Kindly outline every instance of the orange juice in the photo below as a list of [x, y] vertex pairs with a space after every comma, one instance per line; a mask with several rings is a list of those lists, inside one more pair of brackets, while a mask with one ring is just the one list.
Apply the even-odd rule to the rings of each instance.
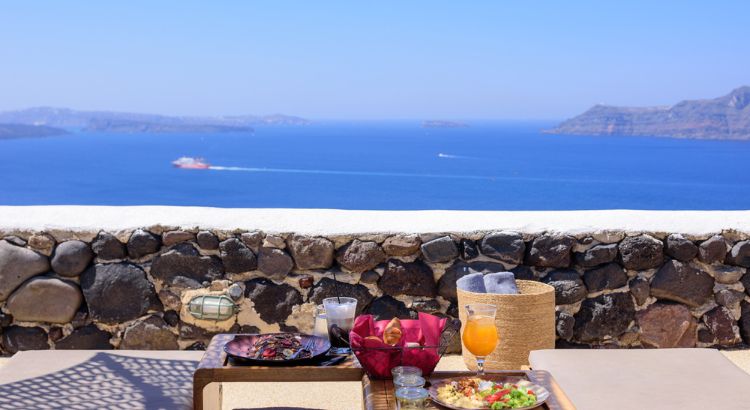
[[495, 348], [498, 342], [498, 336], [493, 317], [481, 316], [470, 316], [464, 329], [462, 339], [465, 346], [473, 355], [483, 357], [489, 355]]

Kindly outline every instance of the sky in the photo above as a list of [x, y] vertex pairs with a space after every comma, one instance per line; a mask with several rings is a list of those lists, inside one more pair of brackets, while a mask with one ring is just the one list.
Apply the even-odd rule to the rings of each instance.
[[574, 116], [597, 103], [620, 105], [667, 105], [686, 99], [718, 97], [741, 85], [750, 85], [750, 43], [747, 38], [750, 1], [473, 1], [469, 2], [405, 1], [354, 2], [350, 1], [119, 1], [53, 1], [19, 0], [0, 3], [0, 110], [45, 106], [187, 115], [258, 114], [283, 113], [318, 119], [558, 119]]

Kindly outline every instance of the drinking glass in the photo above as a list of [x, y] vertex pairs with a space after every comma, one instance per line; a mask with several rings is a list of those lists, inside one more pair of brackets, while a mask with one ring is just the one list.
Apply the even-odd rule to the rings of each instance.
[[324, 299], [323, 303], [326, 313], [329, 338], [332, 346], [333, 353], [338, 354], [347, 354], [351, 352], [349, 345], [349, 333], [353, 326], [357, 304], [357, 299], [348, 297], [333, 297]]
[[409, 374], [407, 375], [401, 375], [394, 379], [393, 383], [395, 389], [404, 388], [420, 388], [424, 386], [426, 382], [424, 378], [415, 374]]
[[471, 354], [475, 355], [477, 364], [477, 376], [484, 375], [484, 361], [486, 356], [493, 352], [498, 342], [498, 335], [495, 323], [495, 318], [497, 306], [489, 304], [471, 304], [465, 306], [467, 314], [467, 322], [463, 331], [462, 340], [465, 346]]
[[316, 306], [314, 316], [314, 322], [313, 335], [327, 339], [329, 338], [327, 325], [326, 312], [323, 304]]
[[426, 389], [417, 387], [413, 388], [408, 387], [406, 388], [398, 388], [395, 393], [396, 403], [396, 410], [418, 410], [425, 409], [429, 392]]
[[394, 381], [400, 376], [407, 375], [411, 375], [422, 376], [422, 371], [420, 368], [412, 366], [397, 366], [390, 370]]

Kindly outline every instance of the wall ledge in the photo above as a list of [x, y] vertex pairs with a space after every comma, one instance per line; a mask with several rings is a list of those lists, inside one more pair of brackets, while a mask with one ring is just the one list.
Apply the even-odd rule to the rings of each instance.
[[485, 232], [499, 230], [510, 230], [528, 234], [544, 232], [564, 232], [574, 235], [607, 231], [631, 232], [680, 233], [699, 238], [721, 232], [734, 232], [741, 236], [750, 235], [750, 211], [656, 211], [634, 210], [554, 211], [370, 211], [366, 210], [222, 208], [157, 206], [0, 206], [0, 232], [67, 230], [77, 232], [95, 232], [102, 231], [121, 232], [142, 228], [156, 227], [188, 229], [259, 230], [269, 233], [294, 233], [314, 235], [347, 235], [381, 233]]

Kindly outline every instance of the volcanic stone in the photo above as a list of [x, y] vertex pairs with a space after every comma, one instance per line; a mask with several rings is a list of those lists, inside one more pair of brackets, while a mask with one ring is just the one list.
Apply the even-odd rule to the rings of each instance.
[[180, 321], [179, 315], [176, 311], [172, 310], [169, 310], [164, 313], [163, 317], [165, 322], [170, 326], [174, 327], [179, 325]]
[[750, 272], [747, 272], [740, 280], [740, 281], [744, 288], [746, 293], [750, 296]]
[[726, 307], [730, 309], [733, 309], [737, 307], [745, 295], [741, 292], [736, 290], [728, 289], [722, 289], [715, 293], [715, 299], [718, 304]]
[[575, 241], [574, 237], [563, 235], [542, 235], [533, 240], [527, 259], [527, 264], [540, 267], [547, 267], [564, 268], [569, 266], [571, 261], [571, 251]]
[[455, 301], [457, 298], [456, 281], [462, 277], [471, 273], [480, 272], [485, 273], [506, 271], [504, 266], [498, 263], [479, 261], [471, 262], [457, 261], [448, 268], [438, 282], [438, 294], [447, 299]]
[[375, 242], [367, 241], [361, 241], [357, 239], [339, 249], [336, 253], [336, 259], [341, 266], [352, 272], [360, 273], [374, 268], [385, 260], [385, 254], [381, 248]]
[[257, 260], [255, 255], [252, 250], [247, 247], [243, 242], [235, 238], [230, 238], [220, 243], [220, 247], [221, 251], [220, 255], [224, 268], [227, 273], [240, 273], [252, 271], [257, 268]]
[[543, 278], [543, 282], [547, 283], [555, 288], [555, 301], [556, 305], [563, 305], [576, 303], [584, 299], [588, 293], [585, 285], [580, 276], [576, 271], [568, 270], [557, 270], [551, 272]]
[[172, 247], [169, 251], [158, 256], [153, 260], [150, 273], [153, 277], [168, 283], [178, 276], [186, 277], [198, 281], [209, 281], [220, 278], [223, 272], [221, 261], [214, 256], [203, 256], [189, 243], [181, 243]]
[[0, 240], [0, 302], [5, 300], [18, 286], [28, 279], [36, 275], [46, 272], [50, 267], [47, 257], [28, 249], [15, 246], [4, 240]]
[[113, 260], [124, 259], [126, 256], [126, 252], [125, 245], [117, 239], [114, 235], [104, 232], [100, 232], [96, 238], [92, 243], [93, 252], [102, 260]]
[[372, 270], [365, 272], [360, 275], [360, 283], [371, 284], [376, 284], [380, 279], [380, 274], [373, 270]]
[[459, 245], [459, 249], [461, 257], [465, 260], [470, 260], [475, 258], [479, 256], [479, 250], [475, 241], [465, 238], [460, 241]]
[[414, 300], [411, 305], [411, 309], [418, 312], [422, 312], [430, 314], [438, 313], [441, 309], [440, 303], [434, 299], [426, 299], [424, 300]]
[[43, 277], [37, 277], [29, 280], [21, 286], [8, 298], [6, 308], [18, 321], [56, 323], [67, 323], [72, 320], [83, 300], [80, 290], [76, 284], [55, 278]]
[[35, 234], [30, 237], [28, 241], [28, 245], [35, 250], [42, 254], [46, 256], [50, 256], [55, 246], [56, 242], [52, 237], [46, 234]]
[[456, 318], [447, 318], [445, 330], [441, 335], [440, 342], [440, 346], [447, 346], [445, 352], [448, 354], [461, 354], [462, 348], [462, 344], [460, 334], [461, 321]]
[[174, 276], [169, 282], [170, 287], [174, 290], [179, 291], [189, 289], [198, 289], [203, 287], [201, 283], [193, 279], [187, 277], [181, 276]]
[[61, 339], [62, 339], [63, 335], [63, 330], [61, 327], [57, 326], [53, 326], [49, 328], [48, 333], [49, 340], [52, 342], [56, 342]]
[[503, 231], [489, 234], [484, 237], [480, 244], [480, 249], [483, 254], [491, 258], [496, 259], [511, 264], [517, 265], [522, 263], [525, 250], [525, 244], [520, 233]]
[[570, 340], [574, 336], [575, 317], [563, 311], [559, 311], [561, 312], [557, 312], [556, 325], [556, 331], [559, 337], [566, 340]]
[[61, 276], [72, 277], [79, 275], [88, 265], [93, 258], [93, 252], [86, 243], [76, 240], [71, 240], [60, 243], [55, 250], [51, 262], [51, 266], [54, 272]]
[[48, 350], [50, 347], [48, 343], [48, 337], [46, 332], [41, 327], [31, 327], [11, 326], [3, 330], [2, 336], [3, 350], [8, 353], [13, 354], [19, 351], [34, 350]]
[[395, 317], [402, 319], [412, 319], [412, 311], [409, 310], [404, 303], [388, 295], [384, 295], [373, 300], [371, 304], [365, 309], [363, 313], [369, 314], [373, 315], [375, 320], [389, 320]]
[[114, 348], [110, 342], [111, 334], [91, 324], [74, 330], [71, 334], [55, 343], [55, 349], [82, 350], [108, 350]]
[[419, 250], [421, 242], [420, 238], [416, 235], [395, 235], [385, 239], [382, 246], [386, 254], [390, 256], [408, 256], [414, 254]]
[[134, 259], [138, 259], [150, 254], [157, 252], [161, 246], [161, 241], [159, 236], [147, 231], [138, 229], [130, 237], [127, 244], [127, 248], [129, 256]]
[[738, 336], [735, 330], [735, 321], [730, 311], [721, 305], [704, 314], [703, 321], [716, 340], [719, 345], [732, 345], [738, 342]]
[[285, 240], [282, 236], [276, 235], [272, 235], [268, 234], [264, 239], [261, 246], [265, 247], [283, 249], [286, 247]]
[[538, 280], [535, 275], [533, 271], [530, 267], [523, 265], [519, 265], [510, 270], [514, 275], [515, 280]]
[[171, 246], [175, 244], [188, 241], [192, 241], [196, 239], [196, 237], [194, 233], [183, 231], [169, 231], [162, 234], [162, 239], [164, 246]]
[[219, 242], [218, 238], [214, 234], [209, 231], [200, 231], [196, 236], [196, 241], [198, 245], [201, 249], [208, 250], [215, 250], [219, 249]]
[[574, 332], [576, 339], [585, 342], [601, 341], [607, 336], [616, 338], [626, 331], [635, 317], [635, 310], [632, 299], [629, 293], [612, 293], [584, 300], [579, 311], [575, 316], [575, 327]]
[[634, 298], [636, 302], [639, 306], [644, 304], [647, 300], [650, 295], [650, 288], [648, 280], [641, 277], [637, 277], [630, 280], [629, 285], [630, 291]]
[[598, 268], [586, 271], [584, 275], [584, 281], [589, 292], [596, 292], [607, 289], [616, 289], [626, 285], [628, 280], [625, 270], [618, 263], [610, 263]]
[[643, 235], [634, 237], [626, 237], [619, 245], [619, 251], [624, 268], [634, 270], [642, 270], [659, 267], [663, 261], [663, 243], [660, 241], [648, 235]]
[[86, 303], [92, 318], [101, 322], [111, 324], [125, 322], [139, 317], [146, 313], [156, 296], [153, 285], [147, 280], [145, 272], [137, 266], [125, 263], [115, 264], [97, 264], [87, 269], [81, 276], [81, 285]]
[[589, 268], [614, 261], [617, 256], [618, 250], [618, 244], [606, 244], [604, 245], [597, 245], [583, 252], [576, 252], [575, 255], [576, 263], [582, 267]]
[[698, 255], [701, 261], [708, 264], [719, 262], [724, 262], [729, 248], [727, 243], [724, 237], [720, 235], [716, 235], [701, 243], [699, 247], [699, 253]]
[[152, 315], [144, 319], [139, 320], [130, 326], [125, 330], [123, 338], [119, 348], [126, 350], [175, 350], [179, 349], [177, 341], [177, 337], [169, 328], [166, 322], [159, 316]]
[[743, 267], [723, 265], [717, 265], [709, 267], [709, 268], [716, 282], [724, 284], [732, 284], [738, 282], [743, 276], [747, 270]]
[[264, 278], [258, 278], [246, 282], [246, 297], [253, 301], [256, 312], [260, 315], [261, 319], [268, 323], [283, 323], [292, 312], [293, 306], [303, 304], [302, 295], [296, 289], [289, 285], [285, 284], [276, 284]]
[[22, 247], [26, 246], [27, 242], [21, 238], [16, 236], [8, 236], [3, 238], [1, 238], [8, 242], [12, 244], [17, 246]]
[[421, 250], [425, 260], [434, 263], [442, 263], [450, 261], [458, 256], [458, 248], [453, 240], [448, 236], [442, 236], [444, 237], [436, 238], [421, 245]]
[[0, 328], [8, 327], [13, 321], [13, 317], [11, 314], [0, 312]]
[[698, 252], [698, 247], [691, 241], [685, 238], [680, 234], [670, 234], [666, 241], [667, 245], [666, 249], [666, 253], [673, 258], [681, 261], [686, 262], [694, 258]]
[[657, 298], [662, 299], [670, 300], [686, 304], [692, 307], [697, 307], [708, 301], [713, 295], [714, 279], [708, 274], [676, 260], [671, 260], [666, 263], [658, 270], [651, 283], [651, 295]]
[[740, 334], [743, 340], [746, 344], [750, 344], [750, 303], [746, 301], [741, 301], [741, 315], [739, 325]]
[[276, 248], [262, 247], [259, 252], [258, 259], [258, 269], [265, 274], [275, 280], [283, 280], [294, 267], [294, 263], [292, 259], [284, 250]]
[[746, 267], [750, 267], [750, 241], [742, 241], [735, 244], [732, 248], [729, 254], [728, 258], [730, 262], [735, 265]]
[[640, 340], [646, 347], [661, 348], [683, 348], [694, 347], [697, 341], [697, 322], [686, 306], [679, 304], [672, 304], [656, 303], [637, 313], [637, 319], [640, 330]]
[[302, 270], [319, 269], [327, 269], [333, 264], [334, 244], [326, 238], [295, 235], [288, 240], [288, 247], [297, 267]]
[[386, 264], [386, 268], [383, 275], [377, 284], [384, 293], [392, 296], [401, 295], [421, 296], [434, 297], [436, 294], [436, 288], [433, 273], [429, 266], [420, 261], [417, 261], [409, 263], [394, 259], [390, 259]]
[[366, 286], [358, 284], [356, 285], [340, 282], [336, 283], [333, 279], [327, 278], [323, 278], [308, 292], [308, 301], [317, 304], [322, 304], [325, 298], [340, 296], [341, 297], [350, 297], [354, 298], [358, 301], [356, 310], [357, 314], [361, 313], [364, 308], [374, 299]]
[[258, 252], [263, 242], [263, 233], [259, 231], [255, 231], [251, 232], [247, 232], [240, 235], [240, 240], [250, 249], [254, 252]]
[[713, 345], [715, 343], [715, 339], [713, 335], [709, 329], [705, 328], [699, 328], [698, 332], [698, 336], [697, 338], [699, 342]]

